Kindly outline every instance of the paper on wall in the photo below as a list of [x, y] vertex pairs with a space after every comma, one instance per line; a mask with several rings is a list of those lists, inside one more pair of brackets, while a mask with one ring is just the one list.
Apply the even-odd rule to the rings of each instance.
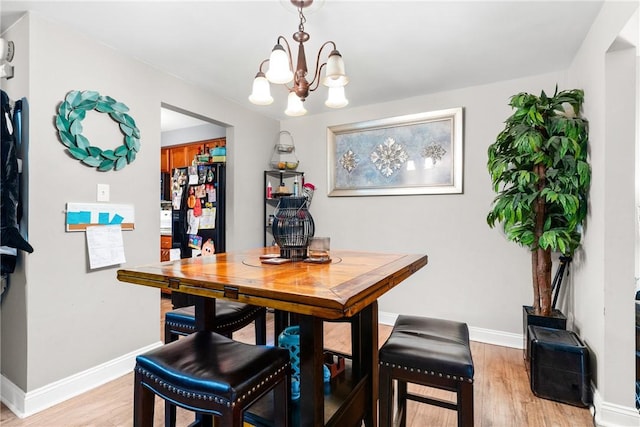
[[122, 229], [120, 225], [107, 225], [105, 226], [90, 226], [86, 228], [86, 235], [89, 258], [90, 269], [94, 269], [117, 264], [126, 263], [122, 233]]

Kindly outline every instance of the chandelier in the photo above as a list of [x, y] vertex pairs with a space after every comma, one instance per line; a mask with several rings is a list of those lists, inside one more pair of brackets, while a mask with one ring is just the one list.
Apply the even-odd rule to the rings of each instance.
[[[289, 91], [287, 107], [284, 114], [291, 116], [300, 116], [307, 113], [303, 103], [309, 94], [318, 88], [321, 80], [324, 86], [328, 86], [328, 95], [325, 105], [332, 108], [341, 108], [347, 105], [348, 101], [345, 96], [344, 87], [348, 82], [342, 57], [333, 41], [327, 41], [321, 46], [316, 59], [315, 70], [312, 75], [308, 77], [308, 72], [304, 44], [311, 37], [304, 30], [305, 17], [302, 9], [311, 5], [314, 0], [289, 0], [298, 10], [300, 21], [298, 31], [293, 34], [293, 38], [298, 44], [298, 51], [297, 64], [294, 71], [291, 50], [286, 38], [279, 36], [269, 58], [261, 62], [253, 83], [252, 92], [248, 99], [255, 105], [270, 105], [273, 101], [270, 91], [270, 83], [285, 85]], [[326, 61], [320, 64], [320, 59], [324, 48], [330, 45], [332, 49]], [[268, 69], [264, 73], [263, 68], [268, 62]], [[325, 72], [324, 78], [320, 78], [323, 68]]]

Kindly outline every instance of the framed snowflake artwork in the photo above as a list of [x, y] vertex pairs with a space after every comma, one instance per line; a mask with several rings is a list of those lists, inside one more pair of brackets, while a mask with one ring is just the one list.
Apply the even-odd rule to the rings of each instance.
[[329, 196], [368, 196], [391, 195], [444, 194], [462, 193], [463, 169], [463, 107], [448, 109], [336, 126], [328, 127], [328, 181]]

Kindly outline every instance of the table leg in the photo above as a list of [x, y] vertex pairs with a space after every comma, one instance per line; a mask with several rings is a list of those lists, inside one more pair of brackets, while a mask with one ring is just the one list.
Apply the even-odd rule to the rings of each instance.
[[196, 330], [207, 330], [211, 331], [215, 329], [215, 312], [216, 304], [215, 299], [201, 296], [195, 296], [195, 314]]
[[305, 315], [299, 316], [300, 326], [300, 370], [301, 374], [300, 383], [300, 427], [315, 427], [324, 425], [324, 403], [323, 380], [323, 321], [313, 316]]
[[378, 423], [377, 410], [377, 404], [379, 389], [379, 377], [378, 346], [378, 305], [376, 300], [361, 312], [361, 322], [362, 328], [368, 332], [361, 331], [361, 354], [363, 366], [370, 378], [367, 383], [368, 389], [366, 395], [364, 424], [368, 427], [377, 427]]

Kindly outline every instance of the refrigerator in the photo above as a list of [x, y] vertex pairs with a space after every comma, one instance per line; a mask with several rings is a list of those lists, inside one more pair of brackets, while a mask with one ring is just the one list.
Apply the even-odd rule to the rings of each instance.
[[173, 248], [180, 248], [181, 258], [189, 258], [193, 256], [204, 256], [214, 253], [225, 252], [225, 163], [208, 163], [173, 169], [171, 190], [172, 198], [172, 240]]

